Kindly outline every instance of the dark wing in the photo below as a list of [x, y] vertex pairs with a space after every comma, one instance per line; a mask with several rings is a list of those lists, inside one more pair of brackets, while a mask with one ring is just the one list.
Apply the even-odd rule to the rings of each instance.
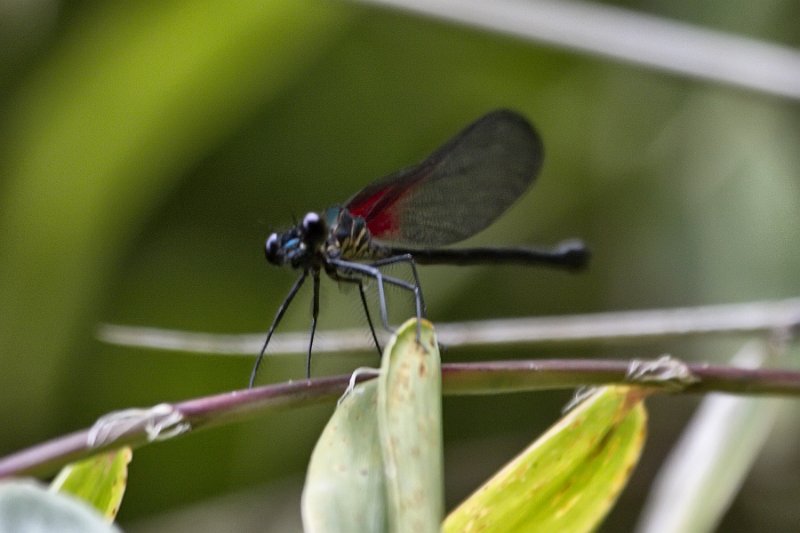
[[472, 123], [418, 165], [394, 173], [368, 186], [349, 200], [346, 207], [353, 215], [364, 218], [371, 233], [376, 239], [414, 246], [436, 246], [450, 244], [470, 237], [488, 226], [514, 203], [532, 183], [542, 164], [543, 150], [540, 138], [526, 119], [513, 111], [497, 109]]

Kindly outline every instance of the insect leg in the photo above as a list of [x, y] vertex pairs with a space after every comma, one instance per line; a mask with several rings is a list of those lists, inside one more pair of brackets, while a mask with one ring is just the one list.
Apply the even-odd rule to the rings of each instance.
[[374, 343], [378, 352], [380, 358], [382, 354], [382, 350], [376, 334], [368, 307], [365, 293], [363, 283], [359, 278], [358, 283], [359, 292], [361, 300], [365, 313], [371, 334], [373, 338]]
[[373, 338], [374, 344], [378, 352], [380, 358], [382, 354], [382, 350], [374, 326], [368, 306], [362, 276], [346, 276], [342, 273], [337, 272], [336, 280], [348, 283], [353, 283], [358, 285], [358, 287], [362, 305], [365, 313], [369, 328]]
[[425, 317], [427, 313], [426, 305], [424, 299], [418, 274], [415, 261], [413, 255], [409, 253], [388, 257], [371, 263], [372, 266], [378, 267], [403, 262], [408, 263], [411, 269], [415, 284], [419, 291], [419, 301], [421, 309], [421, 314], [418, 312], [418, 316]]
[[421, 293], [419, 286], [394, 277], [384, 275], [377, 267], [370, 265], [336, 259], [329, 259], [329, 264], [342, 271], [342, 277], [351, 277], [348, 272], [359, 272], [376, 280], [379, 294], [380, 309], [382, 322], [384, 326], [388, 331], [393, 331], [388, 322], [388, 314], [386, 306], [384, 283], [388, 283], [412, 292], [415, 296], [416, 310], [416, 318], [422, 319], [422, 304], [420, 295]]
[[314, 270], [312, 274], [313, 276], [313, 287], [312, 310], [312, 318], [310, 332], [310, 337], [306, 365], [306, 375], [307, 379], [310, 379], [311, 373], [311, 362], [312, 350], [317, 321], [319, 310], [319, 291], [320, 281], [319, 270]]
[[303, 271], [291, 288], [288, 294], [279, 308], [270, 327], [265, 341], [257, 358], [252, 371], [249, 383], [249, 388], [253, 387], [258, 370], [261, 363], [270, 340], [276, 328], [280, 322], [286, 310], [308, 275], [308, 271]]

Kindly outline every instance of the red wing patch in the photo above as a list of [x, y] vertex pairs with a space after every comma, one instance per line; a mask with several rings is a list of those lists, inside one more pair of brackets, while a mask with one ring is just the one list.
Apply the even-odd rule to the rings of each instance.
[[412, 198], [414, 189], [430, 174], [433, 165], [427, 164], [403, 171], [385, 178], [367, 187], [355, 195], [348, 203], [346, 207], [351, 214], [364, 219], [372, 236], [382, 239], [390, 240], [402, 233], [400, 226], [405, 213], [400, 212], [404, 207], [401, 200]]

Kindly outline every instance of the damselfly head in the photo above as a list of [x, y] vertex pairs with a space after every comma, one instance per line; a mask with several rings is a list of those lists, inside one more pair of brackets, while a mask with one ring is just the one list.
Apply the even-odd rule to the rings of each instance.
[[318, 213], [310, 212], [305, 215], [300, 223], [290, 230], [280, 233], [272, 233], [265, 242], [265, 257], [270, 264], [281, 266], [289, 263], [293, 268], [303, 267], [311, 264], [321, 248], [327, 236], [328, 228], [324, 219]]

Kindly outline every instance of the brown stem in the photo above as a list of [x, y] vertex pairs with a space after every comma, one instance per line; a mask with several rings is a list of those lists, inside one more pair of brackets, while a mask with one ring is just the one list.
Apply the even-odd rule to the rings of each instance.
[[[173, 404], [161, 404], [148, 409], [138, 409], [115, 412], [103, 417], [92, 427], [20, 451], [0, 459], [0, 478], [27, 475], [49, 475], [67, 463], [106, 450], [128, 445], [136, 447], [149, 442], [168, 439], [193, 430], [225, 424], [252, 417], [267, 411], [306, 406], [334, 400], [342, 395], [350, 382], [371, 379], [375, 374], [361, 372], [354, 377], [344, 375], [270, 385], [199, 398]], [[444, 364], [442, 368], [444, 394], [452, 395], [502, 393], [619, 384], [641, 385], [655, 391], [696, 393], [723, 392], [734, 394], [800, 396], [800, 372], [787, 370], [749, 369], [718, 365], [685, 364], [670, 357], [652, 361], [590, 360], [563, 359]]]

